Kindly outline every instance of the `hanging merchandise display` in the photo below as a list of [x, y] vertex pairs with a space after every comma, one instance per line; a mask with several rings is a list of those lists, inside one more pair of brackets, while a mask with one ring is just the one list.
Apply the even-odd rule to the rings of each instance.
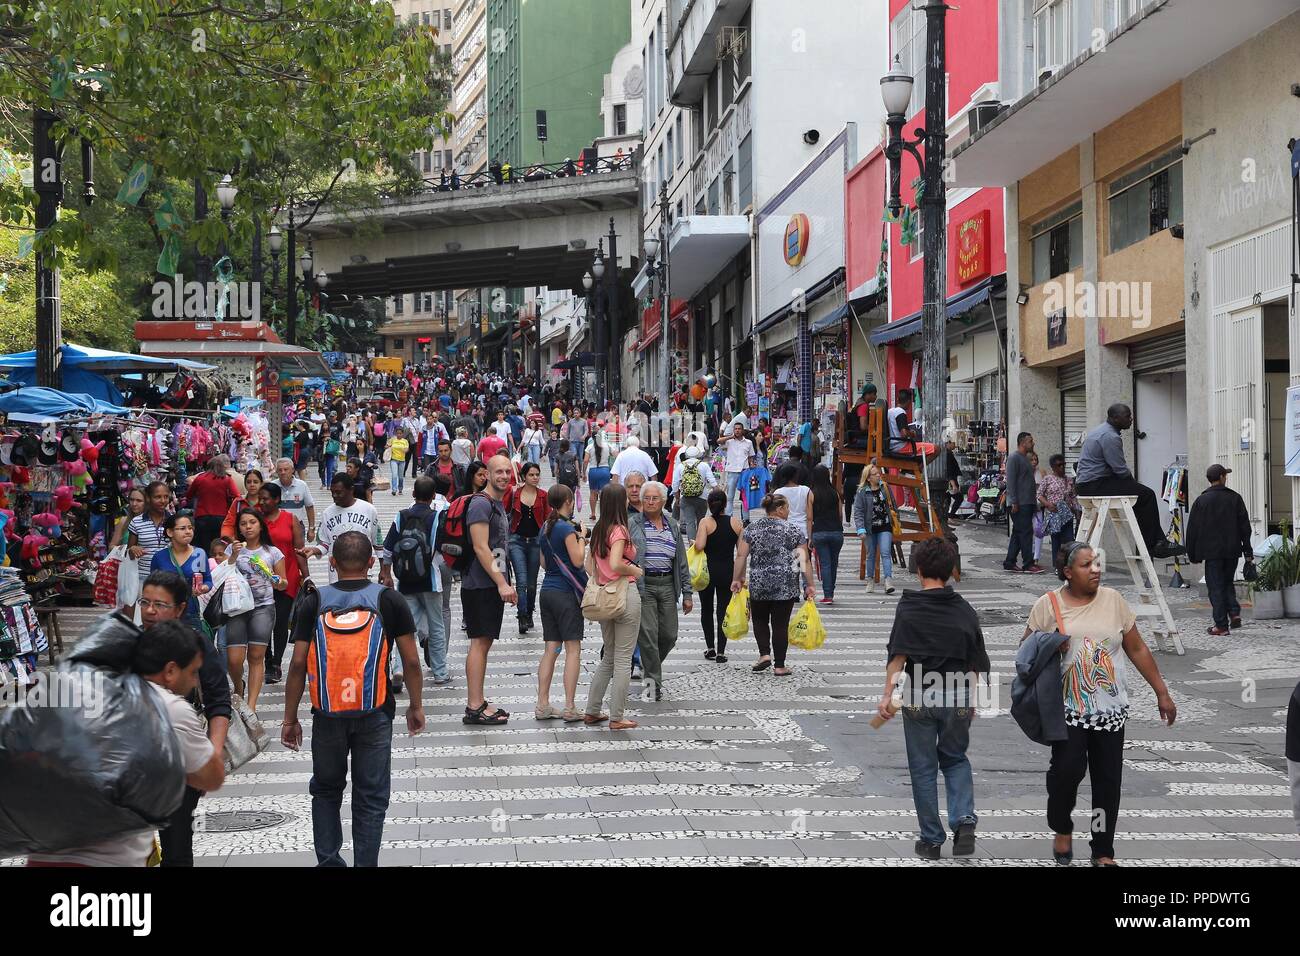
[[[43, 604], [94, 604], [97, 579], [117, 522], [124, 519], [129, 491], [157, 480], [179, 489], [215, 455], [228, 454], [235, 470], [270, 469], [269, 427], [264, 413], [254, 409], [215, 413], [117, 409], [123, 414], [75, 412], [32, 425], [11, 420], [0, 436], [0, 573], [0, 615], [12, 629], [6, 609], [18, 606], [6, 598], [13, 581], [17, 581], [28, 600]], [[0, 661], [16, 659], [31, 650], [0, 656]], [[9, 665], [10, 676], [16, 676], [18, 667]], [[9, 646], [0, 636], [0, 648]]]

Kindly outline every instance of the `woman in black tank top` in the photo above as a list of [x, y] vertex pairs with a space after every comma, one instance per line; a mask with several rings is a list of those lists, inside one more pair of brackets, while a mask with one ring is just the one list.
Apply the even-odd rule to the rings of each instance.
[[841, 498], [831, 483], [829, 470], [824, 464], [814, 467], [808, 507], [812, 515], [812, 544], [815, 554], [822, 584], [823, 596], [820, 603], [827, 605], [832, 604], [838, 570], [839, 557], [844, 543]]
[[[700, 522], [694, 543], [695, 548], [705, 554], [710, 580], [709, 586], [700, 592], [702, 624], [707, 648], [704, 658], [726, 664], [726, 638], [722, 625], [731, 597], [730, 585], [734, 571], [736, 547], [743, 529], [739, 518], [725, 514], [728, 498], [726, 490], [716, 489], [707, 496], [708, 513]], [[716, 627], [716, 651], [715, 646], [715, 623]]]

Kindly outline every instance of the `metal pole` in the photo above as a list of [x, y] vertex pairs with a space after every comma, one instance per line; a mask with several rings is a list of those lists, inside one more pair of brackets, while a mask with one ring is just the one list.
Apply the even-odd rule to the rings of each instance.
[[[211, 261], [209, 257], [198, 250], [196, 244], [196, 279], [204, 290], [205, 318], [208, 317], [206, 311], [207, 296], [206, 291], [211, 275]], [[196, 223], [204, 221], [207, 217], [207, 195], [200, 178], [194, 178], [194, 215]]]
[[[923, 347], [922, 370], [924, 440], [940, 447], [943, 441], [942, 428], [947, 415], [946, 282], [945, 230], [946, 192], [944, 169], [946, 162], [946, 59], [945, 33], [947, 5], [941, 0], [931, 0], [926, 6], [927, 30], [925, 122], [926, 140], [923, 175], [924, 193], [922, 198], [924, 295], [922, 326]], [[927, 477], [931, 486], [943, 483], [943, 456], [936, 452], [928, 464]]]
[[287, 345], [297, 345], [297, 291], [296, 274], [298, 267], [296, 247], [296, 229], [293, 209], [291, 204], [287, 234], [287, 273], [286, 277], [287, 293], [286, 298], [287, 320], [286, 329]]
[[669, 232], [667, 220], [669, 206], [666, 184], [661, 186], [659, 200], [659, 231], [660, 235], [659, 252], [660, 261], [659, 278], [661, 297], [661, 322], [660, 365], [658, 379], [658, 389], [661, 414], [669, 413], [670, 389], [671, 381], [669, 363], [671, 354], [669, 340], [671, 332], [670, 311], [669, 255], [668, 246]]
[[[590, 293], [592, 301], [595, 319], [593, 330], [593, 343], [596, 377], [595, 388], [601, 401], [609, 401], [607, 372], [609, 359], [609, 329], [601, 319], [600, 300], [601, 289], [603, 285], [603, 277], [594, 279], [593, 288]], [[598, 240], [597, 256], [601, 258], [603, 240]]]
[[613, 369], [608, 384], [607, 394], [613, 394], [621, 400], [621, 353], [619, 347], [622, 332], [619, 321], [619, 282], [617, 241], [614, 216], [609, 218], [609, 256], [606, 262], [605, 280], [606, 284], [606, 313], [609, 329], [613, 333], [607, 337], [608, 347], [613, 354]]
[[[60, 275], [52, 257], [37, 251], [35, 256], [36, 284], [35, 304], [36, 336], [36, 385], [61, 389], [61, 324]], [[35, 225], [38, 236], [54, 225], [63, 192], [61, 160], [61, 147], [51, 139], [51, 128], [58, 118], [53, 112], [36, 109], [33, 119], [34, 176], [33, 185], [37, 195]]]

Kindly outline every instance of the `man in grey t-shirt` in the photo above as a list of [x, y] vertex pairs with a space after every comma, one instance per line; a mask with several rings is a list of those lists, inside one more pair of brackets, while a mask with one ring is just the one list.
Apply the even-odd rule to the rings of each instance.
[[[1002, 567], [1008, 571], [1021, 571], [1025, 573], [1042, 573], [1044, 569], [1035, 563], [1033, 556], [1033, 518], [1037, 502], [1036, 478], [1033, 467], [1028, 458], [1034, 447], [1034, 438], [1029, 432], [1021, 432], [1017, 437], [1017, 449], [1008, 456], [1006, 464], [1006, 501], [1010, 512], [1011, 534], [1007, 554]], [[1021, 562], [1019, 568], [1016, 563], [1018, 554]]]
[[487, 463], [489, 479], [484, 495], [474, 495], [466, 507], [465, 522], [474, 552], [471, 564], [462, 574], [461, 602], [470, 644], [466, 659], [467, 699], [463, 723], [469, 725], [499, 726], [507, 722], [509, 713], [487, 702], [484, 696], [484, 682], [488, 655], [493, 641], [499, 637], [505, 604], [517, 604], [517, 594], [508, 577], [507, 549], [509, 538], [509, 521], [502, 503], [513, 476], [513, 465], [506, 455], [494, 455]]

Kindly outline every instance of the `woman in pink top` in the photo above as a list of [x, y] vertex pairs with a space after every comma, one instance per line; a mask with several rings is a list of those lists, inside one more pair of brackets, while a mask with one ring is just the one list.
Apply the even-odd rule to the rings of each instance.
[[[591, 682], [584, 720], [588, 725], [608, 720], [611, 731], [636, 728], [637, 722], [623, 718], [630, 678], [632, 654], [636, 646], [640, 626], [641, 598], [635, 581], [645, 573], [634, 563], [636, 555], [627, 526], [627, 498], [625, 488], [620, 484], [608, 484], [600, 493], [600, 517], [591, 533], [591, 552], [598, 584], [606, 584], [623, 576], [629, 580], [626, 590], [627, 600], [623, 614], [613, 621], [602, 621], [603, 654]], [[610, 693], [609, 715], [600, 712], [608, 689]]]

